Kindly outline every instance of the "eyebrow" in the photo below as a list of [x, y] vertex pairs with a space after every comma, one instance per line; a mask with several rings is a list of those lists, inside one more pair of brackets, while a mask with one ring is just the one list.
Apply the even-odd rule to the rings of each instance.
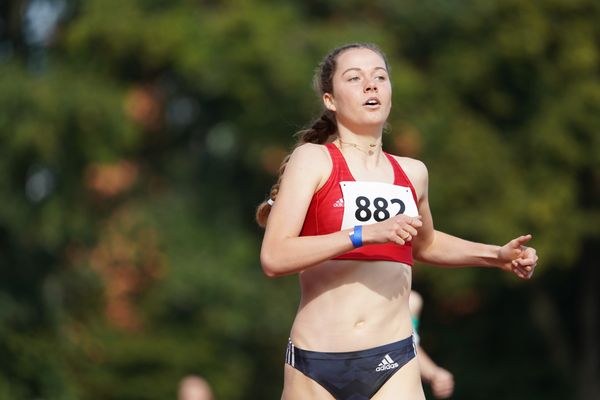
[[[354, 70], [359, 72], [362, 71], [360, 68], [356, 67], [352, 67], [347, 69], [341, 74], [343, 75], [350, 71]], [[382, 70], [386, 72], [387, 74], [387, 69], [383, 67], [377, 67], [373, 70]]]

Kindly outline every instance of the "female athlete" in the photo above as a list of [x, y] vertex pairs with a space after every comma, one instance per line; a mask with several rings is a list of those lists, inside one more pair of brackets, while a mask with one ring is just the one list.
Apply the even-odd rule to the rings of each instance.
[[299, 133], [299, 143], [282, 165], [280, 178], [271, 190], [270, 199], [259, 206], [257, 216], [258, 223], [266, 227], [261, 252], [261, 262], [265, 273], [269, 278], [298, 273], [301, 287], [301, 300], [292, 328], [285, 358], [283, 400], [326, 399], [424, 399], [413, 336], [408, 301], [411, 285], [411, 267], [415, 261], [442, 266], [480, 266], [497, 267], [527, 280], [531, 277], [537, 262], [535, 249], [523, 246], [531, 239], [531, 235], [520, 236], [501, 246], [472, 242], [435, 230], [428, 202], [428, 170], [419, 160], [387, 154], [382, 148], [382, 133], [391, 108], [391, 87], [387, 60], [378, 48], [369, 44], [351, 44], [334, 49], [321, 63], [315, 77], [315, 85], [323, 101], [323, 113], [310, 128]]

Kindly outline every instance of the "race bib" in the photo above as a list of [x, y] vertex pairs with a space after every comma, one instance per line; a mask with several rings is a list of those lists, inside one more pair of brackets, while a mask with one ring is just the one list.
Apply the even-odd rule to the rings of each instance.
[[385, 220], [396, 215], [403, 214], [414, 217], [418, 216], [418, 210], [411, 191], [409, 187], [395, 185], [379, 182], [349, 181], [340, 183], [343, 195], [344, 211], [341, 229], [345, 229], [350, 228], [356, 225], [362, 225], [371, 224]]

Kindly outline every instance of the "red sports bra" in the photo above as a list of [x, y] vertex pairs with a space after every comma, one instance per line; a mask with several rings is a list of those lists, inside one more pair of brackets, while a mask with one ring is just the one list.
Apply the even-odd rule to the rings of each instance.
[[[352, 185], [355, 181], [341, 152], [332, 142], [325, 145], [328, 150], [332, 160], [332, 168], [330, 176], [324, 185], [314, 194], [308, 209], [300, 236], [324, 235], [342, 230], [343, 223], [361, 224], [356, 222], [356, 218], [367, 223], [372, 223], [389, 218], [393, 212], [399, 214], [409, 210], [416, 213], [417, 198], [415, 190], [410, 181], [394, 157], [384, 152], [394, 169], [394, 180], [393, 185], [374, 183], [383, 187], [389, 187], [393, 190], [399, 190], [407, 192], [402, 201], [396, 198], [375, 193], [365, 193], [366, 195], [358, 195], [342, 191], [342, 185]], [[412, 242], [402, 245], [391, 243], [365, 245], [334, 258], [339, 259], [381, 260], [405, 263], [413, 266]], [[345, 202], [353, 201], [353, 208], [349, 208], [345, 215]], [[363, 182], [368, 186], [371, 182]]]

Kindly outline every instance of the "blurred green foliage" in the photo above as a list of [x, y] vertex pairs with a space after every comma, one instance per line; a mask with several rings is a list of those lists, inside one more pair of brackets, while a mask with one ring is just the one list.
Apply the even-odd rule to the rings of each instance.
[[[391, 132], [384, 137], [387, 151], [423, 159], [430, 170], [431, 204], [437, 228], [470, 239], [498, 244], [530, 231], [542, 260], [534, 281], [523, 283], [499, 272], [474, 269], [451, 271], [421, 266], [415, 267], [415, 286], [426, 296], [422, 340], [437, 361], [455, 373], [457, 399], [528, 399], [599, 398], [598, 272], [600, 164], [600, 3], [592, 0], [495, 1], [413, 0], [340, 1], [240, 0], [219, 1], [163, 0], [17, 0], [0, 4], [0, 372], [0, 399], [162, 399], [175, 397], [178, 380], [186, 374], [201, 374], [211, 382], [219, 399], [273, 399], [281, 394], [283, 349], [298, 300], [297, 282], [294, 276], [271, 281], [262, 275], [258, 259], [261, 235], [253, 220], [254, 207], [265, 198], [282, 158], [294, 142], [292, 133], [304, 126], [320, 107], [311, 87], [312, 72], [319, 61], [332, 47], [351, 41], [376, 42], [390, 57], [394, 92]], [[45, 5], [59, 14], [54, 30], [40, 40], [31, 29], [47, 22], [48, 14], [32, 12]]]

